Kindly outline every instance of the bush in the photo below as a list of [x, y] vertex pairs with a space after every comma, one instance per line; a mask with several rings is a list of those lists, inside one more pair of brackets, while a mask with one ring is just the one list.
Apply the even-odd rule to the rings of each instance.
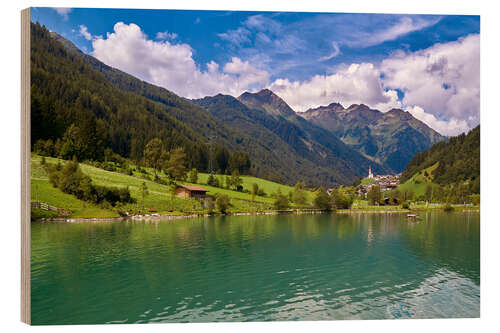
[[307, 203], [307, 199], [304, 182], [298, 182], [291, 193], [291, 198], [293, 202], [299, 205], [303, 205]]
[[198, 183], [198, 172], [196, 168], [193, 168], [190, 172], [189, 174], [188, 181], [191, 183]]
[[354, 200], [350, 195], [344, 193], [342, 189], [340, 188], [338, 189], [333, 191], [332, 194], [332, 199], [334, 204], [337, 209], [347, 209], [351, 208], [352, 205]]
[[409, 209], [409, 207], [410, 207], [408, 202], [403, 202], [401, 207], [403, 208], [401, 209]]
[[46, 169], [49, 175], [49, 180], [53, 187], [59, 188], [62, 192], [74, 195], [80, 200], [89, 201], [97, 204], [101, 204], [104, 207], [114, 206], [118, 203], [132, 203], [136, 201], [131, 196], [128, 188], [109, 187], [93, 185], [90, 177], [86, 175], [80, 170], [78, 162], [74, 158], [73, 161], [66, 163], [63, 167], [46, 164]]
[[221, 213], [226, 214], [227, 210], [228, 209], [230, 204], [230, 200], [228, 196], [223, 194], [218, 194], [220, 195], [217, 195], [216, 201], [215, 203], [217, 208]]
[[478, 194], [472, 194], [474, 195], [470, 195], [469, 198], [470, 202], [475, 205], [479, 205], [480, 203], [480, 195]]
[[204, 209], [208, 209], [208, 213], [211, 215], [213, 214], [214, 204], [214, 203], [211, 197], [208, 197], [203, 200], [203, 207]]
[[41, 139], [35, 143], [34, 148], [34, 152], [42, 156], [55, 156], [55, 147], [53, 141], [49, 139], [45, 141]]
[[274, 208], [277, 210], [284, 210], [289, 208], [289, 202], [288, 198], [279, 191], [275, 195]]
[[220, 185], [219, 180], [212, 174], [210, 174], [207, 181], [207, 185], [215, 187], [219, 187]]
[[380, 187], [377, 185], [373, 185], [369, 191], [368, 190], [367, 197], [368, 201], [373, 205], [379, 203], [381, 199], [381, 194]]
[[58, 216], [57, 212], [55, 211], [38, 209], [36, 208], [32, 208], [31, 211], [31, 220], [35, 220], [43, 218], [54, 218]]
[[117, 169], [114, 163], [112, 162], [102, 162], [100, 167], [105, 170], [107, 171], [111, 171], [113, 172], [117, 170]]
[[154, 180], [152, 180], [156, 183], [163, 185], [170, 185], [170, 182], [165, 180], [161, 178], [156, 174], [154, 176]]
[[444, 211], [446, 212], [450, 212], [454, 210], [454, 208], [450, 203], [446, 203], [444, 207], [443, 208]]
[[322, 210], [330, 210], [333, 208], [332, 207], [329, 195], [323, 187], [321, 187], [317, 192], [315, 197], [313, 201], [314, 207], [315, 207]]
[[140, 166], [138, 166], [136, 170], [137, 170], [137, 172], [145, 175], [149, 175], [148, 171], [142, 167]]

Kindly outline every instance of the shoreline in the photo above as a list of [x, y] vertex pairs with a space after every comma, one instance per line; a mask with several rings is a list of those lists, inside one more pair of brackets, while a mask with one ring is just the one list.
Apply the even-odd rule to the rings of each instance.
[[[289, 214], [293, 215], [320, 214], [398, 214], [409, 213], [413, 211], [420, 212], [434, 210], [443, 210], [440, 208], [417, 208], [413, 209], [344, 209], [335, 211], [313, 210], [287, 210], [277, 211], [255, 212], [241, 212], [225, 214], [218, 213], [210, 214], [207, 213], [178, 215], [163, 215], [159, 214], [145, 215], [139, 215], [105, 218], [78, 218], [80, 217], [68, 218], [61, 217], [53, 218], [43, 218], [30, 221], [32, 222], [45, 222], [68, 223], [91, 222], [108, 222], [131, 221], [160, 221], [186, 219], [211, 217], [232, 216], [249, 216], [272, 215], [282, 215]], [[480, 212], [479, 208], [475, 209], [465, 208], [460, 210], [464, 212]]]
[[241, 212], [225, 214], [218, 213], [210, 214], [207, 213], [203, 214], [170, 215], [153, 214], [149, 215], [139, 215], [105, 218], [81, 218], [77, 217], [71, 218], [58, 217], [54, 218], [43, 218], [30, 221], [32, 222], [55, 222], [64, 223], [87, 222], [107, 222], [130, 221], [173, 220], [206, 217], [236, 216], [248, 216], [271, 215], [278, 215], [291, 214], [295, 215], [314, 214], [321, 214], [334, 213], [329, 211], [315, 210], [300, 211], [298, 210], [284, 210], [282, 211], [252, 212]]

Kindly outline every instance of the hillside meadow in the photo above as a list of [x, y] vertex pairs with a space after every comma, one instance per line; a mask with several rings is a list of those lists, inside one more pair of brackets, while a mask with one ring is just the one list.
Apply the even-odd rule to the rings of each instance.
[[[32, 153], [31, 160], [31, 200], [43, 202], [56, 207], [71, 210], [72, 214], [68, 217], [79, 218], [88, 218], [92, 217], [101, 218], [119, 217], [118, 210], [140, 212], [143, 204], [142, 194], [140, 189], [143, 181], [148, 189], [148, 194], [144, 198], [144, 210], [167, 215], [179, 215], [189, 213], [207, 213], [208, 211], [199, 201], [189, 198], [179, 198], [171, 195], [169, 186], [157, 183], [151, 180], [141, 178], [145, 175], [135, 170], [131, 175], [106, 170], [82, 163], [79, 164], [82, 172], [91, 178], [93, 184], [110, 187], [128, 187], [132, 197], [137, 202], [130, 204], [120, 205], [112, 209], [104, 209], [96, 205], [78, 199], [72, 195], [64, 193], [50, 184], [48, 175], [42, 164], [42, 157]], [[251, 176], [241, 176], [243, 183], [243, 189], [250, 191], [254, 182], [265, 191], [266, 196], [255, 196], [252, 202], [252, 194], [205, 185], [209, 175], [201, 172], [198, 177], [198, 185], [207, 189], [209, 195], [224, 194], [229, 196], [230, 202], [229, 213], [248, 212], [259, 212], [272, 209], [273, 199], [270, 195], [280, 190], [286, 195], [294, 188]], [[45, 157], [46, 163], [56, 164], [59, 162], [63, 165], [66, 161], [50, 157]], [[310, 202], [314, 194], [308, 190], [307, 195]], [[152, 169], [142, 168], [153, 174]], [[184, 185], [194, 185], [184, 181]], [[225, 176], [216, 175], [221, 178]]]
[[431, 166], [415, 173], [412, 177], [402, 184], [398, 185], [398, 189], [402, 192], [411, 190], [415, 195], [416, 197], [424, 195], [428, 185], [435, 187], [439, 186], [433, 182], [434, 178], [433, 172], [435, 171], [439, 163], [437, 162]]

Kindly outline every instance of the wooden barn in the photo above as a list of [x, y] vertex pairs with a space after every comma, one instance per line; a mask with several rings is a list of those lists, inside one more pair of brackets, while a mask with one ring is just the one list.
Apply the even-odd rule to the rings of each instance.
[[176, 196], [186, 198], [204, 199], [208, 196], [205, 194], [209, 191], [204, 188], [199, 186], [177, 185], [176, 192]]

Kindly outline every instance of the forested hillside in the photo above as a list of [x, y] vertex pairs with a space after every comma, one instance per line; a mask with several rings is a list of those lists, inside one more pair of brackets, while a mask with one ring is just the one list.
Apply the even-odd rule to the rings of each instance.
[[[41, 148], [48, 155], [71, 159], [74, 155], [80, 160], [93, 160], [102, 161], [110, 151], [140, 164], [144, 158], [144, 147], [154, 138], [160, 138], [167, 152], [181, 146], [186, 153], [188, 168], [196, 168], [201, 171], [208, 171], [210, 156], [214, 162], [213, 169], [222, 173], [230, 172], [229, 163], [231, 155], [241, 151], [249, 154], [251, 161], [250, 173], [263, 178], [290, 184], [301, 180], [311, 185], [322, 185], [345, 184], [364, 174], [369, 161], [336, 139], [325, 137], [324, 146], [333, 151], [320, 166], [317, 161], [301, 155], [306, 149], [296, 155], [290, 154], [290, 141], [274, 149], [271, 137], [255, 135], [246, 129], [240, 128], [226, 119], [222, 119], [201, 107], [162, 88], [152, 85], [106, 65], [94, 58], [81, 52], [69, 41], [37, 24], [32, 24], [31, 80], [32, 88], [32, 147]], [[284, 129], [290, 140], [303, 140], [291, 138], [294, 133]], [[285, 122], [281, 129], [289, 128], [290, 123]]]
[[[320, 126], [306, 120], [295, 112], [278, 96], [268, 89], [264, 89], [256, 93], [245, 93], [239, 96], [238, 100], [251, 109], [260, 111], [267, 116], [265, 120], [257, 118], [254, 120], [259, 122], [288, 142], [304, 156], [309, 156], [308, 158], [321, 165], [328, 165], [338, 170], [348, 174], [351, 172], [360, 172], [365, 175], [370, 164], [372, 168], [378, 174], [390, 173], [390, 169], [376, 162], [371, 161], [352, 148], [347, 145], [329, 131]], [[347, 170], [343, 169], [338, 160], [347, 161], [344, 165]]]
[[202, 136], [166, 112], [166, 106], [135, 94], [123, 91], [115, 87], [101, 74], [93, 69], [79, 57], [66, 50], [63, 45], [51, 38], [48, 30], [36, 24], [31, 25], [31, 116], [32, 130], [31, 134], [32, 146], [41, 139], [46, 141], [47, 149], [57, 150], [57, 155], [69, 159], [74, 155], [80, 160], [102, 160], [106, 147], [125, 158], [141, 161], [145, 145], [153, 138], [160, 138], [167, 149], [183, 146], [189, 157], [189, 164], [200, 169], [205, 169], [207, 164], [207, 148]]
[[[316, 184], [349, 183], [353, 176], [365, 172], [368, 168], [370, 161], [363, 157], [355, 151], [350, 149], [331, 134], [327, 134], [320, 140], [316, 140], [314, 136], [317, 132], [326, 131], [311, 124], [305, 129], [298, 124], [285, 118], [286, 114], [280, 114], [278, 110], [272, 111], [256, 108], [250, 108], [232, 96], [218, 94], [213, 97], [207, 97], [192, 101], [205, 108], [226, 124], [254, 138], [259, 141], [270, 150], [276, 152], [280, 159], [286, 161], [286, 167], [297, 181], [313, 178], [319, 180]], [[291, 111], [290, 116], [299, 118]], [[280, 98], [282, 106], [286, 104]], [[261, 93], [254, 94], [246, 93], [248, 95], [257, 95]], [[378, 164], [375, 168], [382, 169]]]
[[436, 164], [437, 162], [437, 167], [432, 171], [433, 182], [442, 185], [447, 185], [467, 182], [471, 184], [474, 192], [479, 194], [480, 174], [480, 126], [478, 126], [466, 134], [464, 133], [458, 136], [450, 138], [448, 142], [441, 142], [437, 143], [430, 148], [417, 154], [402, 173], [401, 182], [404, 182], [417, 173]]

